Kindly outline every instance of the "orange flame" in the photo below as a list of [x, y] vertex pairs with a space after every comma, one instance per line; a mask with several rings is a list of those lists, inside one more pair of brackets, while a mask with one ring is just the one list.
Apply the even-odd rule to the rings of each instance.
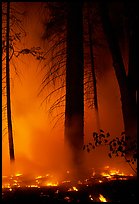
[[99, 198], [101, 202], [107, 202], [106, 198], [101, 194], [99, 194]]

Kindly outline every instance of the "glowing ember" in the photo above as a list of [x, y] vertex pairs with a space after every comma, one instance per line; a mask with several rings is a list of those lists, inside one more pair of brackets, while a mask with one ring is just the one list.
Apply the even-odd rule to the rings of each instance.
[[64, 199], [69, 202], [70, 202], [70, 197], [68, 196], [67, 195]]
[[133, 176], [133, 174], [128, 175], [131, 176]]
[[37, 176], [36, 179], [38, 179], [42, 178], [42, 176]]
[[105, 197], [101, 194], [99, 194], [99, 198], [101, 202], [107, 202], [106, 198], [103, 198]]
[[63, 185], [65, 183], [70, 183], [72, 181], [68, 180], [65, 180], [67, 181], [62, 181]]
[[110, 167], [109, 166], [105, 166], [104, 170], [105, 171], [101, 173], [102, 176], [107, 178], [108, 179], [113, 179], [114, 176], [120, 176], [118, 177], [123, 176], [128, 176], [126, 175], [122, 172], [121, 174], [120, 171], [115, 169], [110, 169]]
[[75, 191], [77, 191], [79, 190], [75, 187], [73, 187], [74, 192]]
[[21, 173], [16, 173], [15, 176], [18, 177], [22, 175]]
[[[39, 188], [42, 186], [58, 186], [62, 184], [69, 184], [72, 182], [69, 180], [64, 180], [59, 182], [55, 176], [49, 174], [43, 175], [30, 176], [26, 176], [20, 173], [17, 173], [13, 176], [3, 176], [2, 179], [2, 188], [7, 188], [9, 189], [13, 187], [32, 187]], [[123, 180], [127, 180], [129, 176], [133, 176], [132, 174], [128, 175], [123, 174], [125, 173], [120, 173], [120, 171], [115, 169], [110, 169], [109, 165], [104, 168], [104, 170], [100, 175], [104, 177], [108, 180], [116, 180], [114, 179]], [[90, 178], [86, 178], [85, 180], [77, 181], [77, 185], [84, 185], [88, 186], [91, 184], [92, 186], [92, 182], [99, 183], [106, 182], [104, 181], [106, 180], [101, 177], [97, 177], [97, 176], [98, 175], [94, 173], [93, 175], [96, 175], [96, 178], [95, 176], [90, 176]], [[78, 190], [75, 186], [68, 188], [68, 191], [78, 191]], [[69, 172], [68, 170], [67, 172]]]
[[39, 186], [35, 185], [28, 185], [25, 187], [34, 188], [39, 188]]
[[79, 179], [78, 184], [82, 184], [82, 183]]
[[49, 182], [45, 184], [47, 185], [45, 186], [58, 186], [58, 182], [56, 183]]
[[58, 194], [59, 192], [58, 188], [55, 193]]
[[91, 193], [89, 196], [90, 200], [93, 200]]
[[2, 185], [2, 188], [10, 188], [10, 184], [9, 183], [4, 183], [6, 184]]
[[68, 191], [78, 191], [78, 190], [74, 185], [73, 187], [68, 189]]

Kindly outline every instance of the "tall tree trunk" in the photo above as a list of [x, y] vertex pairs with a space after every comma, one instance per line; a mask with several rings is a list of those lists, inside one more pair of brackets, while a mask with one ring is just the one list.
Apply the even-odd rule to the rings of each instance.
[[[139, 34], [137, 26], [138, 24], [138, 9], [137, 2], [133, 2], [131, 7], [131, 2], [126, 2], [127, 18], [128, 32], [129, 50], [128, 58], [129, 58], [128, 66], [128, 70], [127, 83], [130, 96], [130, 103], [133, 108], [133, 115], [132, 120], [134, 121], [137, 131], [137, 70], [139, 66], [139, 60], [137, 54], [139, 52], [137, 42], [138, 36]], [[137, 135], [137, 132], [136, 133]]]
[[7, 43], [6, 50], [6, 84], [7, 100], [7, 115], [8, 131], [9, 146], [10, 160], [10, 161], [14, 161], [15, 159], [14, 153], [13, 136], [12, 127], [11, 110], [10, 93], [10, 70], [9, 57], [10, 59], [9, 50], [9, 40], [10, 26], [10, 22], [9, 24], [10, 18], [10, 2], [7, 2], [7, 23], [6, 40], [6, 45]]
[[82, 7], [82, 3], [80, 2], [69, 2], [68, 4], [67, 23], [67, 51], [66, 74], [66, 96], [65, 119], [65, 143], [68, 144], [69, 148], [71, 149], [72, 157], [72, 162], [75, 168], [79, 168], [82, 162], [82, 149], [84, 141], [84, 98], [83, 81], [84, 71], [83, 66], [84, 68], [83, 53], [83, 26]]
[[113, 65], [120, 90], [122, 107], [123, 117], [124, 122], [125, 130], [126, 135], [131, 137], [131, 140], [129, 140], [130, 143], [128, 144], [128, 148], [129, 147], [132, 140], [136, 138], [136, 127], [135, 111], [135, 107], [133, 107], [131, 101], [134, 101], [134, 97], [133, 99], [131, 92], [130, 94], [127, 78], [123, 61], [119, 45], [112, 26], [108, 13], [108, 9], [106, 3], [101, 3], [100, 8], [101, 12], [101, 16], [103, 27], [106, 37], [109, 47], [112, 57], [113, 61]]
[[[99, 131], [100, 128], [100, 122], [99, 118], [98, 105], [97, 90], [97, 84], [95, 72], [94, 58], [93, 47], [93, 41], [92, 37], [93, 31], [90, 18], [90, 10], [88, 7], [88, 26], [89, 42], [89, 48], [90, 52], [91, 66], [92, 76], [93, 82], [94, 98], [94, 104], [95, 112], [96, 122], [96, 126]], [[90, 5], [89, 3], [88, 6]]]

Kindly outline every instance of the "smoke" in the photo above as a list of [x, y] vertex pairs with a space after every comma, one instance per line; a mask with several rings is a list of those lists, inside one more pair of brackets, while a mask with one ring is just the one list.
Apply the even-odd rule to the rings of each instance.
[[[42, 78], [42, 76], [38, 70], [38, 63], [30, 56], [25, 56], [16, 61], [16, 67], [18, 67], [20, 79], [15, 75], [14, 70], [12, 73], [13, 84], [11, 88], [12, 100], [11, 99], [12, 108], [13, 128], [13, 132], [15, 151], [15, 160], [16, 158], [15, 169], [16, 172], [35, 174], [43, 174], [49, 172], [55, 173], [60, 176], [63, 170], [70, 168], [64, 148], [64, 123], [59, 123], [52, 131], [52, 126], [50, 123], [51, 117], [46, 113], [54, 99], [51, 99], [49, 103], [40, 105], [45, 96], [45, 93], [38, 98], [37, 95]], [[110, 66], [109, 68], [98, 81], [98, 96], [99, 110], [100, 128], [107, 132], [108, 130], [113, 137], [118, 136], [123, 130], [123, 122], [121, 109], [120, 96], [118, 86], [112, 67], [111, 61], [109, 60], [110, 56], [108, 56], [102, 63], [104, 67]], [[40, 46], [40, 40], [37, 36], [41, 36], [42, 27], [41, 22], [39, 23], [36, 12], [37, 8], [36, 4], [30, 2], [28, 7], [25, 5], [29, 3], [25, 3], [23, 8], [27, 7], [27, 16], [24, 20], [27, 36], [23, 39], [24, 45], [31, 47], [32, 46]], [[85, 165], [87, 169], [94, 168], [98, 168], [98, 169], [107, 165], [120, 168], [127, 170], [127, 165], [120, 159], [117, 160], [108, 158], [107, 153], [107, 148], [100, 147], [89, 153], [85, 152]], [[96, 118], [95, 117], [94, 110], [90, 110], [85, 103], [85, 143], [92, 141], [92, 135], [93, 131], [97, 131], [97, 127], [95, 123]], [[7, 135], [3, 137], [2, 146], [2, 171], [3, 175], [10, 174], [10, 166], [8, 144], [8, 137]], [[12, 70], [13, 68], [13, 64], [11, 64]]]

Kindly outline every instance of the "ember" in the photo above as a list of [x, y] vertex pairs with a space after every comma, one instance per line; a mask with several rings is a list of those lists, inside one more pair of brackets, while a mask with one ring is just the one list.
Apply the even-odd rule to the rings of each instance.
[[99, 197], [100, 201], [103, 202], [107, 202], [106, 198], [104, 198], [104, 196], [100, 194]]
[[78, 191], [78, 190], [74, 185], [73, 187], [68, 189], [68, 191]]
[[[110, 169], [109, 165], [108, 167], [107, 165], [104, 169], [104, 172], [101, 173], [102, 176], [107, 178], [108, 179], [112, 180], [117, 178], [118, 176], [121, 181], [123, 179], [126, 180], [126, 176], [129, 176], [123, 173], [123, 171], [121, 174], [119, 170], [114, 169]], [[134, 176], [131, 174], [130, 174], [128, 175], [130, 176]]]
[[49, 182], [45, 184], [47, 185], [45, 186], [58, 186], [58, 182], [56, 183]]
[[[85, 203], [92, 202], [109, 202], [114, 201], [117, 195], [113, 197], [112, 196], [115, 191], [111, 190], [114, 188], [117, 188], [117, 184], [113, 182], [121, 181], [118, 184], [119, 186], [117, 190], [124, 190], [127, 188], [128, 195], [134, 196], [132, 199], [135, 199], [134, 189], [136, 187], [132, 184], [132, 180], [134, 183], [134, 177], [132, 176], [125, 176], [126, 180], [120, 178], [123, 178], [123, 174], [121, 175], [118, 170], [112, 171], [109, 167], [109, 172], [113, 172], [111, 176], [116, 176], [116, 173], [120, 174], [119, 175], [116, 180], [110, 177], [108, 177], [109, 174], [104, 175], [106, 174], [101, 173], [100, 175], [94, 174], [93, 178], [91, 173], [89, 178], [80, 181], [74, 182], [74, 186], [70, 180], [58, 181], [57, 181], [56, 177], [54, 181], [54, 176], [49, 174], [40, 176], [26, 176], [22, 174], [22, 176], [16, 175], [18, 174], [11, 176], [3, 176], [2, 183], [2, 194], [3, 198], [7, 199], [8, 198], [10, 199], [13, 194], [13, 199], [18, 195], [20, 200], [20, 194], [23, 192], [31, 195], [38, 196], [38, 202], [39, 204], [39, 199], [44, 199], [49, 202], [51, 199], [62, 200], [69, 202], [73, 202], [77, 203], [81, 201], [82, 201], [83, 198]], [[125, 183], [120, 183], [125, 181], [128, 182], [124, 188], [120, 187]], [[8, 194], [12, 192], [12, 195]], [[104, 196], [107, 194], [107, 197]], [[37, 202], [37, 201], [34, 201], [34, 203]], [[123, 195], [125, 195], [124, 192]]]
[[[64, 180], [58, 181], [57, 178], [52, 175], [48, 174], [44, 175], [41, 176], [41, 175], [35, 177], [31, 176], [26, 176], [20, 173], [21, 174], [17, 174], [7, 177], [9, 176], [3, 176], [2, 179], [2, 188], [7, 188], [16, 187], [20, 188], [21, 187], [34, 187], [38, 188], [44, 186], [53, 186], [70, 185], [72, 182], [69, 180]], [[109, 180], [117, 180], [115, 179], [122, 180], [126, 180], [131, 177], [133, 177], [133, 175], [132, 174], [126, 175], [122, 172], [121, 174], [120, 171], [115, 169], [110, 169], [110, 167], [105, 167], [103, 172], [98, 175], [93, 172], [93, 174], [94, 176], [89, 175], [91, 176], [89, 177], [84, 180], [78, 180], [77, 183], [76, 181], [77, 185], [83, 185], [85, 184], [87, 186], [92, 185], [92, 183], [102, 183]], [[77, 187], [73, 186], [72, 186], [67, 190], [70, 191], [78, 191]]]
[[90, 200], [93, 200], [92, 195], [89, 195]]

